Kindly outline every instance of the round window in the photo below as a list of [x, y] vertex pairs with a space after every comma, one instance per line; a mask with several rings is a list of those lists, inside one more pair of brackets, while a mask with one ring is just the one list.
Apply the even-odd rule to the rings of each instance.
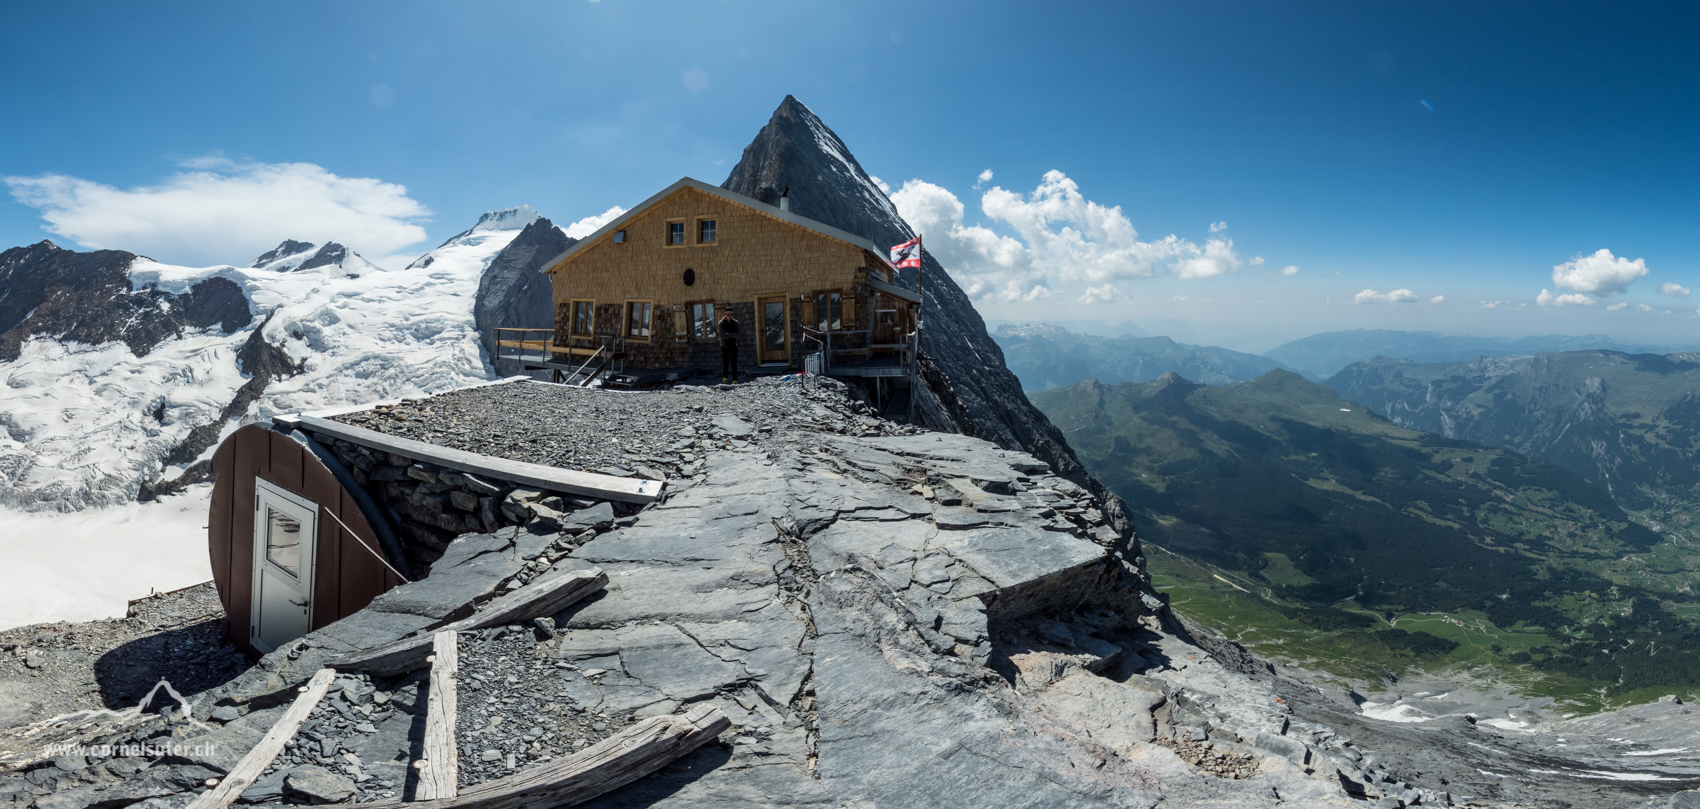
[[696, 276], [694, 269], [687, 268], [683, 274], [683, 283], [687, 286], [693, 286]]

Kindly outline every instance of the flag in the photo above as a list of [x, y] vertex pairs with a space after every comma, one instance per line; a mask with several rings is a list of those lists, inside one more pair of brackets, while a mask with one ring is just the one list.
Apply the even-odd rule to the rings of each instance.
[[892, 247], [890, 251], [890, 262], [892, 266], [899, 269], [908, 267], [921, 268], [921, 238], [917, 237], [901, 244]]

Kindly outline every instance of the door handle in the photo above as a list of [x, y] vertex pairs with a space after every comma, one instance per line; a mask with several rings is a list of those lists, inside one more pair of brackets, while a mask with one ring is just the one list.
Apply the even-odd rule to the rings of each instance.
[[310, 599], [305, 601], [299, 602], [292, 600], [289, 601], [292, 605], [304, 608], [308, 607], [311, 604]]

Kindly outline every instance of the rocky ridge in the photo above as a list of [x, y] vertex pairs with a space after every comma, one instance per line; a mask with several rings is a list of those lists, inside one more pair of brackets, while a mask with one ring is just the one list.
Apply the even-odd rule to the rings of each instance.
[[[525, 525], [456, 537], [425, 579], [388, 592], [366, 609], [265, 658], [240, 678], [193, 697], [200, 728], [180, 717], [82, 733], [95, 741], [173, 740], [188, 750], [148, 760], [34, 758], [0, 781], [14, 805], [78, 809], [155, 799], [179, 806], [203, 780], [219, 777], [281, 713], [295, 687], [331, 656], [427, 629], [482, 599], [528, 582], [597, 566], [611, 579], [605, 593], [538, 624], [461, 637], [468, 702], [460, 740], [469, 780], [499, 775], [577, 748], [636, 719], [706, 702], [734, 719], [724, 739], [593, 805], [827, 805], [1196, 806], [1352, 805], [1336, 779], [1319, 777], [1309, 737], [1297, 735], [1280, 698], [1179, 638], [1135, 575], [1137, 546], [1106, 524], [1095, 496], [1030, 455], [952, 433], [880, 434], [798, 402], [799, 413], [772, 409], [795, 381], [756, 386], [633, 393], [582, 391], [609, 401], [655, 403], [648, 425], [627, 424], [627, 433], [698, 433], [693, 473], [671, 478], [667, 499], [599, 527], [559, 533], [558, 520], [605, 504], [561, 512], [537, 492]], [[302, 735], [252, 802], [305, 802], [405, 794], [419, 702], [417, 676], [385, 682], [349, 675], [308, 736]], [[699, 426], [672, 422], [668, 400], [703, 404]], [[536, 383], [479, 388], [487, 396], [528, 393]]]

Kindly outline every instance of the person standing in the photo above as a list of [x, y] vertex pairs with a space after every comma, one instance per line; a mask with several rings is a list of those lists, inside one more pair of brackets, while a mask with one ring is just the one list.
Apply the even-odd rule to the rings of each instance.
[[722, 383], [736, 383], [738, 336], [740, 329], [740, 322], [733, 316], [728, 306], [717, 325], [722, 361]]

